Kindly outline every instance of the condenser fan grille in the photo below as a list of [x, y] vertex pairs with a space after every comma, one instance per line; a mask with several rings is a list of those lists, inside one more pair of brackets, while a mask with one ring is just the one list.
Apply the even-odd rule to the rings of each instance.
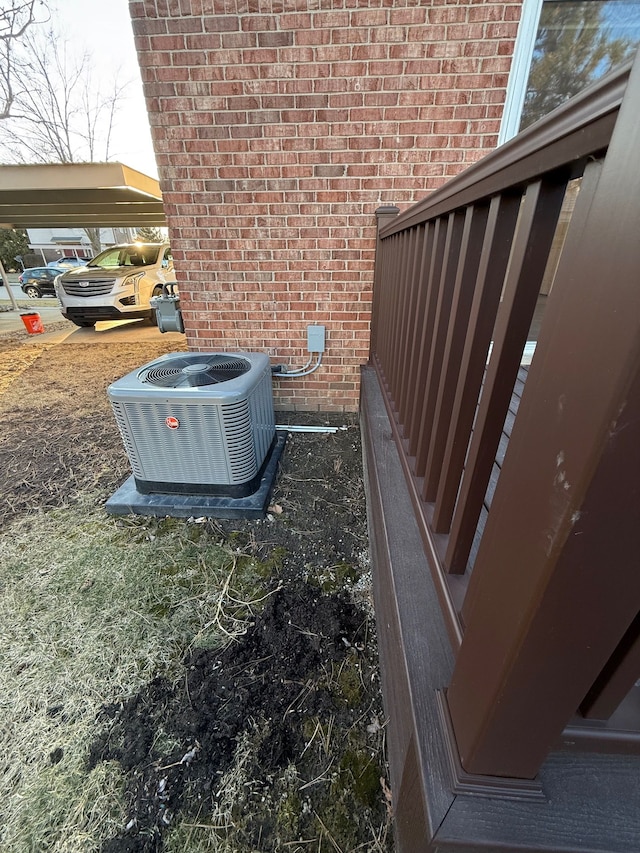
[[141, 372], [139, 376], [140, 381], [156, 386], [170, 388], [202, 387], [222, 383], [236, 378], [249, 371], [251, 366], [249, 362], [237, 357], [220, 354], [191, 354], [177, 357], [159, 364], [153, 364]]

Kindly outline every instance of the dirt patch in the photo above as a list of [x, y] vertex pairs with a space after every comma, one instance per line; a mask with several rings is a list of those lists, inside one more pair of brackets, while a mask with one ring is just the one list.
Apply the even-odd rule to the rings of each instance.
[[[353, 850], [365, 828], [362, 818], [376, 815], [381, 795], [381, 769], [374, 755], [360, 760], [342, 752], [342, 745], [337, 743], [320, 768], [312, 738], [322, 719], [331, 718], [335, 736], [354, 728], [356, 710], [353, 694], [375, 675], [360, 651], [366, 643], [362, 615], [345, 595], [326, 596], [307, 584], [297, 583], [278, 590], [243, 640], [221, 651], [199, 650], [187, 661], [187, 680], [175, 688], [159, 679], [120, 708], [104, 710], [113, 720], [93, 748], [91, 761], [116, 759], [129, 774], [128, 795], [130, 810], [123, 834], [104, 845], [105, 852], [136, 851], [147, 853], [161, 849], [161, 840], [179, 811], [189, 810], [194, 820], [202, 820], [203, 805], [218, 798], [225, 773], [234, 762], [239, 743], [252, 744], [245, 770], [251, 783], [238, 793], [235, 835], [248, 849], [275, 850], [285, 842], [317, 835], [317, 814], [322, 814], [339, 846]], [[274, 780], [290, 769], [286, 797], [295, 799], [295, 809], [288, 815], [286, 827], [278, 826], [278, 798], [272, 796]], [[353, 795], [354, 814], [344, 814], [345, 791]], [[157, 737], [159, 731], [178, 746], [168, 752]]]
[[0, 526], [21, 513], [64, 505], [83, 489], [95, 487], [109, 489], [121, 482], [128, 468], [106, 394], [107, 385], [149, 360], [172, 350], [175, 346], [159, 340], [157, 344], [69, 344], [49, 346], [34, 342], [23, 343], [23, 332], [0, 337], [0, 362], [3, 376], [10, 378], [0, 399], [3, 428], [0, 440], [0, 485], [4, 499], [0, 509]]
[[[182, 661], [178, 680], [156, 677], [137, 692], [105, 706], [96, 719], [95, 739], [86, 756], [86, 769], [117, 767], [126, 775], [121, 829], [95, 849], [107, 853], [173, 853], [282, 851], [389, 851], [392, 847], [384, 745], [384, 727], [368, 568], [367, 535], [359, 430], [354, 416], [279, 413], [278, 422], [338, 426], [336, 433], [289, 433], [269, 513], [265, 520], [150, 521], [131, 535], [170, 538], [177, 527], [189, 528], [189, 537], [219, 543], [236, 555], [239, 570], [247, 559], [263, 578], [263, 599], [243, 634], [213, 648], [194, 643]], [[0, 395], [4, 428], [0, 444], [0, 485], [4, 493], [3, 525], [28, 514], [74, 504], [81, 495], [93, 494], [100, 505], [131, 474], [105, 392], [109, 383], [176, 346], [161, 339], [151, 344], [66, 344], [45, 349], [35, 358], [23, 358], [23, 368]], [[0, 338], [0, 359], [23, 345], [18, 338]], [[49, 761], [54, 769], [63, 759], [52, 740]]]

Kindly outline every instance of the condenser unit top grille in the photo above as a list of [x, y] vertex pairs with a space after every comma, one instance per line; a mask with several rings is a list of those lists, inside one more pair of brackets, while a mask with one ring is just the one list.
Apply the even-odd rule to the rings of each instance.
[[156, 363], [142, 370], [139, 375], [139, 381], [156, 386], [169, 388], [202, 387], [222, 383], [239, 377], [251, 369], [251, 363], [243, 358], [221, 354], [199, 354], [195, 353], [174, 357], [163, 363]]

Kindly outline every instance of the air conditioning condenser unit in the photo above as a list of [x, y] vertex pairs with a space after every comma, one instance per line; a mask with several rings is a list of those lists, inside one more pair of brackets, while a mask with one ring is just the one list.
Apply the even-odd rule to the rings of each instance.
[[108, 394], [131, 466], [137, 490], [143, 494], [171, 494], [223, 496], [239, 498], [252, 494], [259, 486], [263, 470], [276, 439], [270, 361], [266, 355], [259, 353], [193, 353], [166, 354], [109, 385]]

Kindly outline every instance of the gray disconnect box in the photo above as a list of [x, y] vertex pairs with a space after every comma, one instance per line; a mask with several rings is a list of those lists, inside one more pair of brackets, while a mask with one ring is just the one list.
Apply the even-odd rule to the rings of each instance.
[[308, 352], [313, 353], [323, 353], [325, 350], [325, 326], [321, 325], [308, 325], [307, 328]]

